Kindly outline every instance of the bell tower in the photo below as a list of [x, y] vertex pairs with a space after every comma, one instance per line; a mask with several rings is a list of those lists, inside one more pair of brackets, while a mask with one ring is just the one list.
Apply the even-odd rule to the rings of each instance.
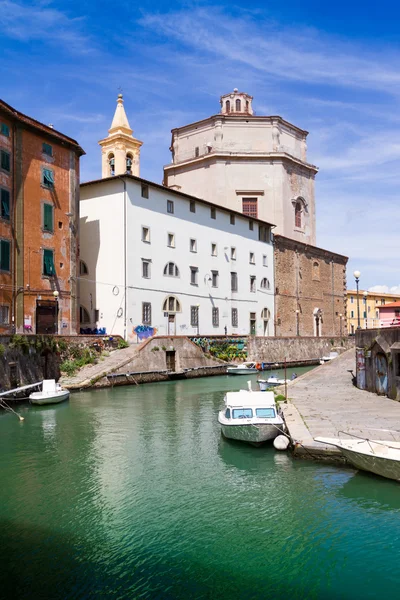
[[118, 175], [128, 174], [140, 176], [140, 147], [144, 143], [133, 137], [133, 131], [130, 127], [124, 107], [123, 94], [119, 94], [117, 100], [117, 105], [114, 116], [108, 136], [98, 142], [102, 149], [102, 178]]

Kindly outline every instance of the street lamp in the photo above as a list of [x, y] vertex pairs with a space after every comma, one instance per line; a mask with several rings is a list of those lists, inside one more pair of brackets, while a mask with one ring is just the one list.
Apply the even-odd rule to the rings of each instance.
[[361, 329], [360, 322], [360, 316], [359, 297], [359, 285], [360, 271], [356, 270], [353, 274], [355, 278], [356, 285], [357, 299], [357, 329]]
[[299, 336], [299, 313], [300, 313], [299, 309], [296, 309], [296, 326], [297, 336]]
[[55, 334], [58, 334], [58, 304], [59, 294], [58, 290], [55, 290], [54, 289], [53, 294], [56, 304], [55, 318], [54, 331]]
[[368, 326], [367, 319], [368, 319], [367, 308], [367, 303], [368, 291], [364, 291], [363, 294], [363, 303], [365, 307], [365, 327], [367, 330]]

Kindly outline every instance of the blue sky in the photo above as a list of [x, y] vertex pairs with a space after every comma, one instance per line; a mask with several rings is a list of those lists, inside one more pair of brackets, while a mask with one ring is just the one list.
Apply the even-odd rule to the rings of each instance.
[[320, 168], [316, 181], [317, 223], [317, 245], [349, 256], [348, 287], [352, 287], [354, 268], [361, 270], [361, 287], [400, 291], [399, 187], [400, 179], [400, 39], [398, 33], [400, 4], [383, 0], [379, 3], [301, 1], [231, 3], [144, 1], [140, 4], [123, 0], [112, 3], [102, 0], [15, 2], [0, 0], [1, 97], [13, 106], [77, 139], [87, 152], [81, 163], [81, 181], [100, 177], [100, 149], [96, 142], [106, 135], [112, 119], [118, 88], [122, 87], [127, 113], [136, 138], [142, 139], [141, 176], [161, 183], [163, 165], [169, 162], [170, 129], [219, 112], [219, 96], [237, 87], [254, 96], [254, 107], [258, 114], [277, 114], [310, 132], [308, 139], [308, 160]]

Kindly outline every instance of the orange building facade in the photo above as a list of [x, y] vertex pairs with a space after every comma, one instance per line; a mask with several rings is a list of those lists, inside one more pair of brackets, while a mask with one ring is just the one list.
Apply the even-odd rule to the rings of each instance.
[[76, 141], [24, 115], [0, 100], [0, 333], [76, 334], [79, 329], [79, 306], [77, 294], [77, 266], [79, 258], [79, 158], [85, 153]]

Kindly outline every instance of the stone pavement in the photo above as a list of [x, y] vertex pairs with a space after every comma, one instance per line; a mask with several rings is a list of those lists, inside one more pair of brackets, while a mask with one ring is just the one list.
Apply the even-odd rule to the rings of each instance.
[[351, 370], [355, 374], [355, 349], [350, 349], [332, 361], [314, 369], [288, 384], [288, 403], [282, 406], [286, 423], [292, 440], [301, 444], [295, 447], [295, 454], [305, 454], [310, 453], [316, 456], [338, 456], [341, 452], [332, 446], [326, 446], [313, 440], [316, 436], [331, 437], [338, 437], [338, 432], [342, 431], [371, 439], [390, 440], [400, 441], [400, 403], [383, 396], [360, 390], [353, 385]]
[[81, 369], [78, 373], [72, 376], [63, 376], [59, 381], [63, 388], [71, 389], [81, 389], [91, 387], [94, 382], [124, 366], [130, 362], [139, 352], [141, 345], [132, 345], [127, 348], [112, 351], [108, 357], [105, 357], [96, 364], [87, 365]]

